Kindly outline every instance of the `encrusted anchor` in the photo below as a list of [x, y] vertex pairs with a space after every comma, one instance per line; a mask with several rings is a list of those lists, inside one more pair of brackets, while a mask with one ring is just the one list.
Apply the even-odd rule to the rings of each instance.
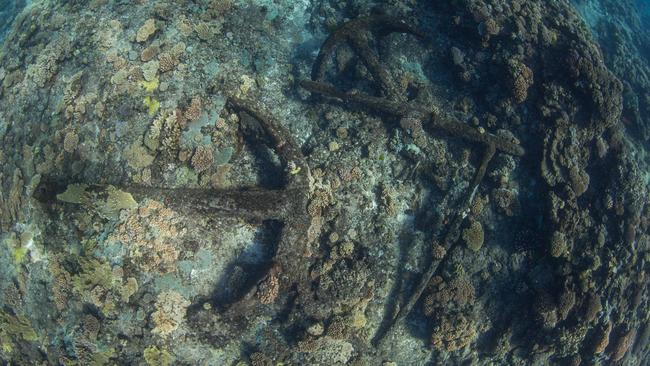
[[[325, 40], [312, 68], [312, 80], [302, 80], [299, 85], [313, 93], [340, 100], [344, 102], [398, 118], [416, 118], [425, 123], [433, 130], [439, 130], [452, 136], [471, 142], [479, 143], [485, 147], [485, 151], [464, 199], [440, 243], [442, 258], [432, 258], [429, 266], [406, 303], [389, 317], [387, 325], [377, 333], [373, 343], [378, 344], [397, 322], [401, 322], [406, 318], [420, 298], [430, 280], [444, 261], [448, 252], [458, 240], [461, 226], [467, 214], [485, 174], [489, 163], [497, 151], [515, 156], [523, 156], [525, 151], [514, 137], [489, 133], [481, 128], [474, 128], [432, 106], [426, 107], [418, 105], [417, 101], [409, 102], [405, 96], [399, 95], [397, 84], [386, 68], [381, 64], [378, 54], [370, 46], [369, 38], [371, 33], [404, 33], [423, 38], [423, 33], [404, 20], [384, 15], [374, 15], [353, 20], [345, 23]], [[344, 43], [349, 45], [357, 54], [368, 70], [383, 97], [370, 96], [357, 90], [343, 91], [324, 80], [327, 61], [331, 58], [336, 48]]]
[[[239, 115], [242, 120], [256, 121], [270, 140], [285, 170], [285, 183], [282, 189], [249, 188], [220, 190], [199, 188], [157, 188], [138, 186], [120, 187], [120, 190], [130, 193], [139, 201], [153, 199], [164, 203], [178, 212], [187, 216], [200, 215], [218, 218], [231, 217], [242, 218], [250, 222], [257, 223], [268, 220], [275, 220], [283, 223], [282, 231], [275, 255], [272, 260], [275, 264], [269, 270], [265, 278], [253, 289], [229, 305], [233, 305], [238, 301], [246, 301], [250, 303], [256, 298], [263, 303], [272, 303], [276, 296], [267, 296], [269, 291], [276, 295], [292, 289], [307, 291], [308, 287], [307, 234], [311, 222], [307, 210], [310, 188], [310, 170], [299, 147], [285, 128], [250, 102], [235, 98], [228, 98], [228, 106]], [[52, 192], [53, 187], [45, 184], [40, 189], [40, 201], [54, 201], [56, 192]]]

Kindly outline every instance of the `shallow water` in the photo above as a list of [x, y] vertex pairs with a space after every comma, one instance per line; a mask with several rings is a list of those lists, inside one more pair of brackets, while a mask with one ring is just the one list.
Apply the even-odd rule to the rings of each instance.
[[649, 3], [645, 1], [586, 0], [534, 1], [470, 0], [459, 2], [334, 0], [0, 1], [0, 363], [70, 365], [492, 365], [603, 364], [646, 365], [650, 363], [650, 230], [650, 134]]

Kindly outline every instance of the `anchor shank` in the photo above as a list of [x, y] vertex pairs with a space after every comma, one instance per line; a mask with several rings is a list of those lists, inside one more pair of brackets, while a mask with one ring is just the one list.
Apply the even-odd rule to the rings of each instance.
[[131, 187], [124, 189], [132, 194], [136, 200], [140, 201], [147, 198], [159, 200], [165, 203], [175, 210], [191, 215], [195, 214], [206, 215], [214, 217], [239, 217], [250, 220], [257, 221], [272, 219], [282, 219], [287, 216], [292, 194], [291, 190], [269, 190], [253, 188], [244, 190], [217, 190], [184, 188], [170, 189], [164, 189], [144, 187]]

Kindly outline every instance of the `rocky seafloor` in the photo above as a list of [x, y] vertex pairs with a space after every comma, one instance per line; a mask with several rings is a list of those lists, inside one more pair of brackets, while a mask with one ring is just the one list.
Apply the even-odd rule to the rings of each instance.
[[650, 365], [650, 44], [647, 2], [627, 0], [386, 0], [177, 0], [171, 1], [45, 0], [41, 1], [0, 1], [0, 36], [6, 28], [0, 63], [0, 364], [25, 365]]

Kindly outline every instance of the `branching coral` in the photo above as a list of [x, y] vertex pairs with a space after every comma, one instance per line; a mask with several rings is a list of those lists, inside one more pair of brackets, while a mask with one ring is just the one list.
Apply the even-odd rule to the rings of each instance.
[[[81, 268], [80, 272], [71, 277], [73, 293], [80, 297], [82, 301], [93, 304], [105, 315], [114, 314], [119, 304], [123, 303], [128, 301], [130, 296], [137, 290], [137, 283], [134, 278], [130, 278], [123, 282], [123, 273], [120, 267], [111, 267], [107, 262], [93, 258], [81, 258], [79, 262]], [[60, 284], [56, 286], [65, 291], [65, 285]], [[58, 278], [64, 274], [60, 268]]]
[[203, 172], [209, 169], [212, 165], [214, 161], [214, 155], [210, 148], [206, 146], [200, 146], [196, 148], [191, 160], [191, 163], [195, 170], [199, 173]]
[[90, 259], [82, 258], [80, 261], [81, 271], [72, 278], [73, 289], [79, 296], [87, 296], [97, 285], [105, 289], [110, 289], [114, 287], [115, 281], [113, 277], [112, 269], [108, 263], [100, 261], [96, 259]]
[[438, 324], [434, 326], [431, 341], [432, 346], [437, 349], [447, 351], [453, 351], [458, 350], [470, 344], [476, 339], [478, 335], [475, 323], [471, 321], [461, 314], [456, 316], [445, 316]]
[[185, 112], [185, 116], [189, 121], [193, 121], [197, 120], [201, 117], [202, 111], [202, 101], [200, 97], [196, 96], [197, 97], [193, 97], [189, 106]]
[[426, 315], [431, 316], [436, 314], [437, 310], [448, 307], [458, 309], [462, 309], [472, 304], [475, 299], [475, 290], [473, 286], [465, 275], [455, 277], [446, 283], [441, 276], [434, 277], [429, 285], [430, 289], [429, 294], [426, 298], [424, 304], [424, 311]]
[[127, 246], [128, 255], [135, 264], [145, 271], [158, 271], [164, 273], [174, 271], [179, 252], [172, 240], [183, 232], [177, 228], [178, 219], [174, 211], [166, 207], [160, 202], [152, 200], [147, 200], [136, 210], [131, 211], [117, 227], [115, 231], [108, 239], [113, 240], [118, 240]]
[[[0, 190], [0, 227], [5, 231], [9, 231], [11, 226], [13, 226], [16, 222], [21, 220], [23, 215], [22, 208], [25, 202], [23, 193], [24, 191], [25, 185], [22, 172], [20, 169], [16, 168], [13, 175], [8, 191]], [[1, 183], [2, 174], [0, 172], [0, 185]]]
[[274, 267], [269, 273], [266, 278], [262, 281], [258, 287], [257, 296], [259, 297], [261, 304], [269, 304], [274, 303], [279, 294], [280, 288], [280, 283], [278, 278], [280, 271], [278, 267]]
[[508, 66], [510, 71], [513, 95], [517, 103], [522, 103], [527, 99], [528, 95], [528, 91], [530, 87], [533, 83], [533, 73], [531, 69], [521, 62], [513, 59], [509, 61]]
[[179, 61], [178, 57], [168, 52], [164, 52], [159, 55], [159, 71], [162, 73], [168, 72], [174, 70], [179, 63]]
[[50, 81], [57, 73], [59, 69], [59, 61], [67, 55], [72, 46], [69, 38], [63, 36], [56, 39], [47, 45], [46, 49], [41, 52], [36, 59], [35, 63], [28, 66], [26, 74], [28, 78], [32, 79], [39, 87], [44, 87], [46, 83]]
[[74, 131], [69, 131], [65, 134], [64, 138], [64, 142], [63, 145], [65, 151], [69, 153], [73, 153], [77, 148], [77, 146], [79, 142], [79, 138], [78, 134]]
[[163, 111], [154, 120], [144, 136], [144, 145], [152, 151], [157, 151], [159, 150], [166, 153], [171, 156], [177, 153], [179, 149], [180, 140], [181, 136], [182, 124], [178, 117], [183, 114], [176, 111], [169, 112], [167, 111]]

